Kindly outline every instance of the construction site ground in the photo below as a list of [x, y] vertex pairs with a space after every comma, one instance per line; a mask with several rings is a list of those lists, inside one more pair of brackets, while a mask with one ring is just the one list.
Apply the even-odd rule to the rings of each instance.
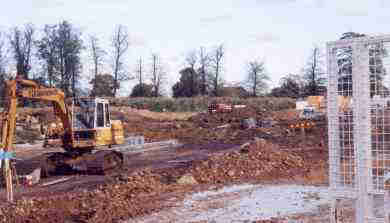
[[[328, 150], [326, 121], [319, 121], [310, 129], [295, 131], [288, 129], [289, 125], [297, 120], [298, 115], [295, 110], [272, 111], [259, 111], [249, 108], [218, 114], [196, 113], [156, 113], [144, 110], [137, 110], [126, 107], [115, 107], [112, 112], [112, 118], [123, 120], [126, 136], [143, 135], [148, 142], [177, 139], [182, 145], [161, 148], [156, 150], [127, 154], [123, 169], [104, 175], [90, 175], [71, 172], [58, 174], [41, 180], [38, 184], [30, 186], [22, 185], [15, 189], [15, 203], [7, 203], [4, 188], [0, 193], [0, 222], [264, 222], [287, 222], [286, 219], [294, 219], [298, 222], [329, 222], [329, 203], [326, 197], [328, 181]], [[39, 167], [46, 153], [61, 151], [59, 147], [43, 148], [40, 141], [34, 140], [32, 144], [15, 144], [16, 166], [19, 175], [30, 174], [34, 169]], [[254, 117], [257, 121], [272, 120], [272, 125], [247, 129], [242, 127], [242, 120]], [[346, 202], [343, 215], [343, 222], [353, 222], [351, 206]], [[45, 117], [39, 109], [25, 113], [40, 119]], [[296, 200], [294, 207], [280, 205], [277, 200], [285, 205], [292, 200]], [[312, 203], [313, 207], [306, 206], [305, 202]], [[249, 211], [248, 207], [260, 208]], [[300, 198], [303, 203], [299, 206]], [[26, 140], [20, 137], [19, 141]]]

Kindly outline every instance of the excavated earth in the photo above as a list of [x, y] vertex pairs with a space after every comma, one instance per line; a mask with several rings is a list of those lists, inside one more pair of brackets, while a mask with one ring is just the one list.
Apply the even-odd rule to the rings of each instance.
[[[194, 114], [156, 113], [123, 107], [113, 109], [111, 117], [124, 121], [126, 135], [144, 135], [147, 142], [171, 139], [177, 139], [183, 146], [126, 155], [126, 164], [122, 169], [103, 176], [68, 172], [42, 179], [40, 183], [32, 186], [22, 185], [17, 187], [15, 193], [16, 202], [7, 204], [4, 188], [0, 193], [0, 222], [123, 222], [173, 207], [189, 193], [241, 183], [266, 184], [289, 184], [327, 185], [328, 154], [327, 149], [327, 131], [325, 123], [318, 122], [312, 129], [305, 132], [288, 130], [288, 124], [297, 119], [297, 113], [293, 110], [266, 112], [250, 108], [235, 111], [231, 113], [213, 114], [202, 113]], [[21, 175], [30, 173], [39, 166], [46, 153], [61, 151], [60, 147], [42, 148], [38, 138], [33, 145], [15, 145], [17, 173]], [[259, 122], [263, 120], [272, 121], [272, 125], [248, 129], [241, 127], [242, 119], [254, 118]], [[40, 110], [36, 109], [26, 115], [42, 116]], [[61, 182], [45, 186], [44, 185], [58, 179], [65, 179]], [[278, 219], [264, 222], [278, 222]]]

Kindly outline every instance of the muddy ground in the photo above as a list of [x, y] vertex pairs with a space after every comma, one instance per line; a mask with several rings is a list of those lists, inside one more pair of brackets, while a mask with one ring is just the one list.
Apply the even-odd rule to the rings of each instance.
[[[123, 169], [104, 176], [73, 173], [60, 174], [43, 179], [39, 184], [31, 186], [20, 185], [15, 192], [16, 203], [11, 204], [5, 203], [5, 191], [0, 192], [0, 222], [132, 222], [141, 217], [177, 206], [177, 202], [183, 201], [188, 194], [228, 185], [248, 183], [257, 184], [274, 184], [327, 185], [328, 156], [327, 147], [327, 131], [325, 122], [319, 122], [312, 128], [305, 132], [288, 130], [288, 125], [297, 120], [297, 113], [293, 110], [278, 111], [265, 113], [249, 108], [224, 114], [191, 113], [185, 114], [174, 114], [154, 113], [122, 107], [113, 109], [113, 118], [122, 120], [125, 126], [126, 135], [144, 135], [147, 142], [176, 139], [183, 145], [164, 149], [127, 155], [126, 162]], [[44, 148], [36, 141], [32, 146], [16, 145], [16, 157], [20, 159], [15, 165], [20, 175], [29, 173], [40, 165], [46, 153], [61, 151], [58, 147]], [[243, 128], [241, 124], [242, 120], [253, 116], [257, 121], [272, 120], [272, 125], [248, 129]], [[47, 182], [65, 178], [69, 180], [57, 184], [42, 186]], [[34, 114], [40, 114], [38, 109]], [[327, 213], [322, 218], [328, 218]]]

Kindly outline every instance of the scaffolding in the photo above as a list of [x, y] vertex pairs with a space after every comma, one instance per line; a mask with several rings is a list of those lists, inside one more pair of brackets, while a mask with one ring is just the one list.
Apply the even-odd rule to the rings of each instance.
[[327, 102], [328, 106], [329, 164], [330, 193], [333, 198], [331, 210], [331, 223], [337, 223], [337, 207], [339, 199], [353, 199], [355, 206], [355, 219], [356, 223], [377, 222], [389, 222], [390, 184], [390, 35], [356, 38], [329, 42], [327, 46], [328, 91]]

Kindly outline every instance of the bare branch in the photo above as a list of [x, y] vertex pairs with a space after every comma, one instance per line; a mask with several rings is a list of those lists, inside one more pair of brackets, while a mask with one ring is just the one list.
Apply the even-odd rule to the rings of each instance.
[[93, 67], [94, 79], [99, 73], [100, 75], [99, 69], [100, 67], [103, 63], [105, 52], [99, 45], [99, 41], [97, 37], [95, 36], [90, 35], [89, 38], [90, 45], [91, 57], [93, 61], [94, 69]]
[[143, 74], [144, 70], [143, 69], [143, 62], [141, 56], [138, 61], [138, 67], [136, 73], [137, 73], [137, 77], [139, 85], [143, 86], [142, 85], [144, 80], [142, 79], [144, 79]]
[[323, 56], [321, 52], [319, 47], [315, 46], [314, 48], [313, 46], [312, 52], [309, 58], [308, 59], [306, 66], [304, 69], [304, 76], [306, 80], [308, 83], [308, 88], [306, 93], [309, 95], [318, 95], [320, 90], [320, 86], [323, 82], [324, 66]]
[[115, 30], [112, 39], [113, 55], [112, 55], [114, 62], [113, 67], [113, 71], [115, 84], [114, 97], [116, 94], [117, 89], [119, 89], [119, 83], [120, 81], [129, 79], [128, 75], [125, 74], [124, 67], [124, 57], [129, 47], [129, 36], [127, 30], [127, 28], [123, 25], [118, 25]]
[[223, 44], [221, 44], [215, 48], [211, 55], [211, 62], [214, 72], [212, 78], [213, 90], [212, 88], [214, 96], [219, 96], [220, 94], [220, 88], [222, 84], [222, 73], [223, 61], [225, 53], [225, 50]]
[[166, 76], [166, 72], [164, 69], [164, 67], [161, 62], [160, 59], [159, 55], [155, 54], [152, 54], [152, 63], [151, 76], [151, 80], [153, 88], [153, 92], [152, 92], [154, 97], [158, 97], [158, 96], [162, 95], [162, 87], [164, 83]]
[[199, 72], [201, 81], [200, 86], [200, 91], [201, 95], [207, 95], [209, 86], [208, 84], [209, 74], [208, 70], [210, 66], [210, 57], [206, 51], [204, 47], [200, 47], [199, 54], [199, 61], [200, 65]]
[[32, 52], [33, 42], [33, 37], [35, 30], [35, 29], [32, 24], [26, 24], [23, 30], [21, 30], [17, 27], [13, 27], [12, 33], [10, 37], [10, 43], [13, 50], [14, 56], [15, 59], [17, 64], [16, 66], [18, 75], [22, 75], [25, 77], [23, 78], [28, 78], [28, 72], [30, 64]]
[[190, 51], [187, 55], [185, 60], [189, 67], [191, 67], [194, 71], [195, 69], [195, 67], [198, 61], [197, 53], [194, 49], [193, 51]]
[[5, 44], [5, 40], [4, 35], [1, 31], [0, 34], [0, 74], [1, 76], [5, 74], [6, 59]]
[[254, 97], [258, 96], [262, 93], [263, 93], [267, 90], [268, 86], [267, 82], [269, 79], [268, 75], [266, 73], [264, 63], [263, 61], [253, 60], [248, 63], [248, 68], [247, 84], [252, 96]]
[[48, 80], [50, 86], [54, 85], [62, 89], [68, 97], [72, 93], [74, 97], [77, 91], [78, 93], [80, 89], [76, 86], [79, 82], [82, 67], [80, 55], [82, 50], [84, 49], [81, 34], [72, 24], [66, 21], [61, 21], [60, 23], [53, 25], [46, 25], [41, 39], [35, 42], [38, 49], [38, 57], [46, 62], [45, 67], [47, 70]]

